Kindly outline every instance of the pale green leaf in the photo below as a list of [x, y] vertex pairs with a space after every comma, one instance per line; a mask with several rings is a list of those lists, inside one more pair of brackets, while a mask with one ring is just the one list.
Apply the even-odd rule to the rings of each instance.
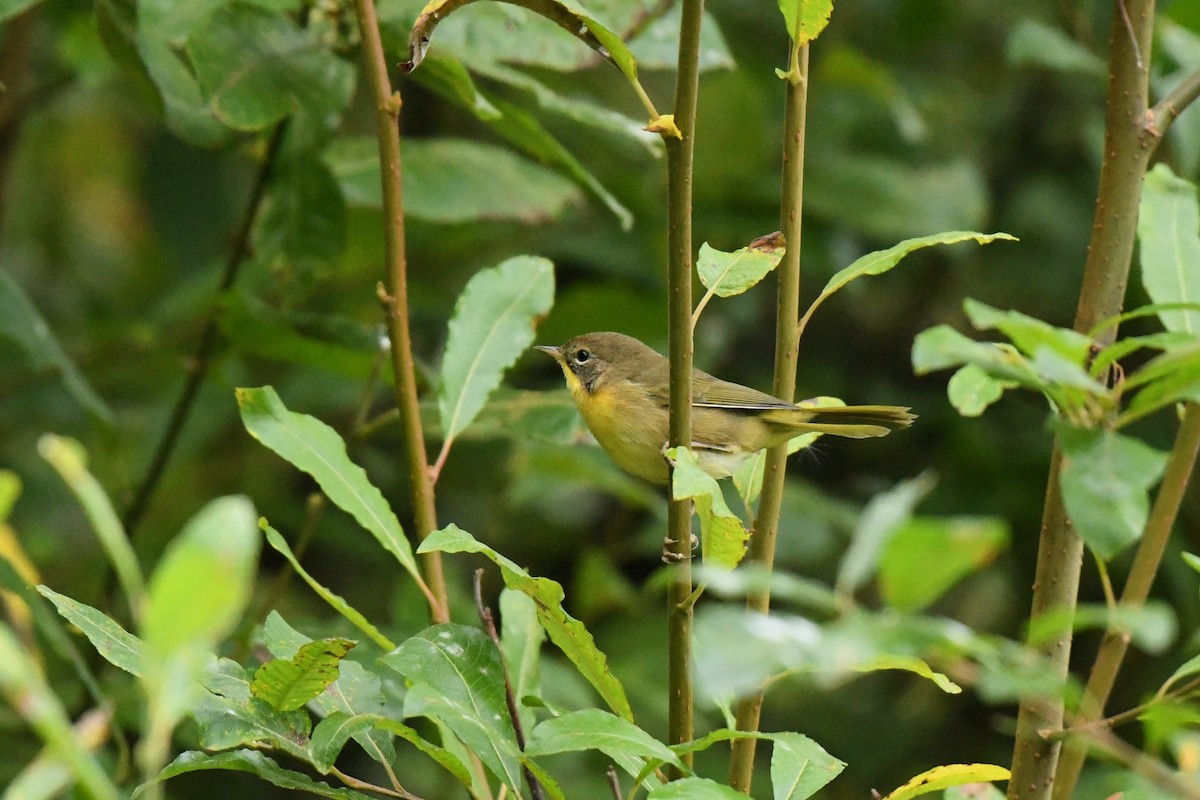
[[251, 693], [282, 712], [300, 708], [318, 696], [339, 677], [340, 662], [354, 645], [353, 641], [338, 637], [308, 642], [300, 648], [291, 659], [273, 659], [261, 665], [256, 671], [250, 686]]
[[[526, 594], [506, 587], [500, 594], [499, 602], [502, 648], [514, 696], [519, 699], [540, 694], [540, 652], [546, 635], [538, 620], [536, 603]], [[531, 730], [534, 722], [533, 714], [522, 704], [517, 704], [526, 730]]]
[[1121, 634], [1140, 649], [1153, 655], [1160, 655], [1174, 642], [1179, 627], [1175, 611], [1163, 601], [1151, 600], [1142, 605], [1133, 606], [1119, 603], [1111, 608], [1104, 604], [1081, 603], [1072, 609], [1060, 607], [1044, 612], [1030, 621], [1027, 639], [1030, 646], [1041, 646], [1071, 631], [1098, 629]]
[[916, 517], [895, 534], [886, 545], [879, 564], [879, 587], [885, 601], [893, 607], [906, 612], [918, 611], [932, 604], [964, 577], [990, 563], [1009, 541], [1010, 534], [1006, 521], [997, 517]]
[[186, 751], [178, 756], [158, 774], [156, 780], [163, 781], [178, 775], [199, 771], [216, 769], [248, 772], [273, 785], [287, 790], [307, 793], [335, 800], [370, 800], [370, 796], [347, 788], [334, 788], [321, 781], [316, 781], [303, 773], [285, 769], [266, 755], [255, 750], [244, 749], [211, 754], [199, 751]]
[[143, 642], [127, 631], [117, 622], [97, 609], [54, 591], [40, 584], [36, 589], [53, 604], [63, 618], [81, 630], [100, 655], [115, 666], [135, 676], [141, 676], [144, 667]]
[[696, 267], [699, 279], [708, 290], [697, 305], [692, 317], [693, 326], [712, 296], [729, 297], [743, 293], [758, 283], [780, 263], [786, 247], [782, 234], [777, 232], [757, 239], [747, 246], [732, 252], [719, 251], [705, 243], [700, 246]]
[[837, 574], [836, 587], [839, 593], [851, 593], [860, 587], [877, 572], [881, 558], [888, 543], [908, 522], [916, 506], [933, 488], [935, 479], [931, 473], [924, 473], [918, 477], [901, 482], [888, 491], [876, 495], [865, 507], [855, 527], [850, 546], [843, 558]]
[[1009, 770], [1003, 767], [987, 764], [957, 764], [936, 767], [920, 774], [886, 796], [883, 800], [909, 800], [918, 796], [962, 784], [1008, 780], [1010, 776]]
[[442, 367], [439, 406], [444, 437], [452, 439], [472, 422], [500, 382], [502, 375], [533, 343], [535, 323], [550, 310], [554, 294], [553, 265], [546, 259], [530, 256], [518, 256], [506, 260], [496, 267], [482, 270], [473, 276], [458, 299], [449, 326], [449, 336]]
[[[1195, 185], [1174, 175], [1166, 164], [1159, 163], [1147, 173], [1144, 181], [1137, 230], [1143, 284], [1151, 300], [1156, 304], [1200, 302], [1200, 206]], [[1200, 310], [1162, 312], [1158, 315], [1168, 330], [1200, 334]]]
[[608, 712], [597, 709], [586, 709], [543, 721], [530, 733], [525, 753], [534, 758], [558, 753], [596, 750], [604, 753], [631, 775], [636, 776], [641, 772], [644, 759], [681, 766], [682, 762], [672, 750], [632, 723]]
[[974, 363], [968, 363], [956, 371], [949, 381], [947, 387], [947, 396], [953, 406], [962, 416], [969, 417], [979, 416], [989, 406], [999, 400], [1005, 390], [1018, 386], [1016, 382], [998, 379], [989, 374], [984, 368]]
[[817, 743], [808, 737], [797, 733], [780, 733], [774, 735], [771, 762], [771, 780], [774, 800], [806, 800], [834, 779], [844, 770], [846, 763], [832, 756]]
[[1006, 55], [1009, 62], [1018, 66], [1026, 65], [1044, 67], [1058, 72], [1083, 74], [1102, 78], [1108, 73], [1105, 60], [1082, 44], [1058, 29], [1032, 19], [1027, 18], [1019, 21], [1010, 32], [1006, 48]]
[[855, 671], [864, 672], [871, 672], [883, 670], [900, 670], [910, 672], [930, 680], [944, 692], [948, 694], [959, 694], [963, 691], [960, 686], [948, 678], [945, 674], [935, 671], [924, 661], [914, 656], [902, 655], [883, 655], [852, 667]]
[[668, 450], [666, 454], [674, 464], [672, 475], [672, 492], [675, 500], [692, 498], [700, 520], [702, 552], [705, 564], [730, 569], [738, 565], [745, 555], [750, 534], [739, 517], [728, 508], [720, 484], [702, 469], [694, 453], [684, 446]]
[[654, 789], [647, 795], [647, 800], [747, 800], [749, 796], [733, 789], [726, 785], [706, 778], [694, 777], [687, 777], [667, 783]]
[[317, 724], [310, 737], [309, 746], [313, 767], [322, 774], [328, 774], [341, 751], [349, 739], [373, 730], [376, 717], [365, 715], [356, 716], [343, 712], [335, 712], [328, 715]]
[[1026, 357], [1033, 357], [1043, 348], [1049, 348], [1073, 363], [1081, 367], [1086, 364], [1091, 354], [1092, 338], [1068, 328], [1058, 328], [1038, 319], [1013, 310], [1002, 311], [968, 297], [964, 302], [964, 311], [974, 327], [979, 330], [998, 330], [1005, 334]]

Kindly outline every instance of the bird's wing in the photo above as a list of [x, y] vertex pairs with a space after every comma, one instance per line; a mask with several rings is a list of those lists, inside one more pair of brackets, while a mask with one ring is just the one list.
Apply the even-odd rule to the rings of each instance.
[[771, 395], [745, 386], [715, 378], [708, 374], [697, 371], [693, 379], [693, 407], [724, 408], [738, 410], [765, 410], [793, 408], [792, 404], [783, 401]]

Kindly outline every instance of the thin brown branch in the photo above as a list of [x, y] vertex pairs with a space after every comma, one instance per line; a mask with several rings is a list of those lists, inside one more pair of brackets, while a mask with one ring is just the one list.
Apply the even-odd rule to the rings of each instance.
[[218, 340], [218, 317], [221, 309], [216, 301], [233, 286], [243, 265], [250, 254], [250, 238], [274, 170], [286, 123], [280, 121], [271, 134], [222, 272], [216, 295], [205, 320], [196, 349], [189, 363], [186, 381], [173, 408], [162, 438], [122, 519], [127, 535], [133, 537], [165, 472], [199, 391], [211, 367]]
[[[400, 94], [392, 90], [373, 0], [355, 0], [366, 73], [374, 104], [382, 183], [386, 265], [384, 282], [377, 291], [386, 315], [394, 377], [394, 397], [401, 419], [404, 438], [404, 455], [411, 486], [413, 512], [418, 538], [423, 540], [437, 528], [437, 515], [420, 414], [409, 320], [406, 249], [401, 172], [399, 121], [402, 104]], [[447, 591], [440, 552], [421, 555], [425, 582], [431, 591], [431, 618], [437, 623], [449, 621]]]
[[619, 781], [619, 776], [615, 767], [610, 764], [606, 771], [606, 776], [608, 784], [614, 800], [623, 800], [622, 793]]
[[357, 790], [375, 793], [388, 797], [401, 798], [401, 800], [423, 800], [420, 796], [411, 793], [404, 790], [395, 790], [373, 784], [351, 776], [334, 767], [329, 771], [346, 785]]
[[[800, 78], [794, 82], [785, 80], [785, 132], [782, 162], [781, 230], [786, 242], [786, 251], [777, 269], [777, 311], [773, 395], [790, 402], [795, 396], [799, 338], [796, 321], [799, 316], [804, 150], [806, 123], [809, 49], [806, 45], [792, 51], [790, 70], [795, 68]], [[773, 568], [777, 530], [783, 494], [788, 449], [783, 445], [767, 452], [762, 491], [750, 546], [749, 561], [769, 576]], [[735, 790], [750, 794], [758, 738], [746, 737], [733, 740], [728, 783]], [[739, 731], [756, 731], [759, 727], [765, 691], [759, 691], [743, 699], [737, 706], [736, 726]], [[747, 608], [765, 615], [770, 609], [770, 583], [767, 579], [762, 590], [747, 597]]]
[[[692, 297], [692, 192], [694, 145], [699, 72], [699, 44], [704, 0], [683, 0], [673, 117], [682, 138], [665, 137], [668, 165], [668, 308], [670, 383], [669, 444], [674, 447], [691, 445], [691, 393], [693, 350], [690, 324]], [[692, 508], [690, 500], [668, 499], [668, 540], [674, 564], [668, 595], [668, 654], [669, 738], [673, 744], [693, 739], [692, 606], [686, 601], [692, 594], [691, 559], [691, 530]], [[681, 772], [673, 767], [672, 777], [681, 777]]]
[[[499, 654], [504, 681], [506, 702], [513, 726], [518, 747], [523, 753], [527, 744], [516, 698], [512, 684], [500, 637], [496, 627], [492, 610], [484, 604], [482, 594], [482, 577], [485, 569], [480, 568], [475, 571], [473, 580], [474, 596], [477, 613], [485, 631]], [[543, 788], [529, 768], [523, 764], [522, 770], [534, 800], [545, 800], [546, 796]]]
[[[1075, 723], [1071, 727], [1058, 731], [1045, 731], [1042, 736], [1052, 739], [1068, 739], [1096, 729], [1111, 729], [1126, 723], [1138, 720], [1146, 711], [1155, 706], [1168, 701], [1189, 696], [1200, 689], [1200, 677], [1178, 688], [1158, 695], [1147, 701], [1117, 714], [1101, 719]], [[1060, 771], [1066, 761], [1066, 753], [1064, 753], [1063, 763], [1060, 767]]]
[[1180, 114], [1200, 96], [1200, 70], [1197, 70], [1183, 79], [1151, 109], [1147, 117], [1147, 131], [1161, 141], [1170, 126]]

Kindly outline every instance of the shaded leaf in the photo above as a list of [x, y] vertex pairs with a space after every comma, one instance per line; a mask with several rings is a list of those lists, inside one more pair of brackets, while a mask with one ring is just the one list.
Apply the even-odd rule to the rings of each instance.
[[1035, 357], [1044, 348], [1048, 348], [1074, 364], [1081, 367], [1086, 364], [1091, 355], [1092, 338], [1071, 329], [1055, 327], [1043, 321], [1013, 310], [1002, 311], [975, 300], [968, 298], [964, 301], [964, 311], [974, 327], [979, 330], [1001, 330], [1026, 357]]
[[647, 800], [746, 800], [749, 796], [720, 783], [709, 779], [697, 777], [686, 777], [668, 783], [654, 789], [647, 795]]
[[[537, 618], [537, 605], [528, 595], [506, 587], [500, 594], [499, 602], [502, 648], [514, 696], [520, 698], [540, 694], [540, 651], [546, 635]], [[526, 730], [533, 730], [534, 718], [522, 704], [517, 706]]]
[[914, 611], [922, 609], [933, 603], [965, 576], [989, 564], [1011, 539], [1008, 527], [1004, 519], [993, 517], [914, 517], [885, 544], [879, 566], [879, 586], [885, 602], [902, 611]]
[[178, 775], [204, 770], [221, 769], [248, 772], [271, 784], [287, 790], [303, 792], [337, 800], [370, 800], [370, 796], [347, 788], [334, 788], [321, 781], [317, 781], [302, 773], [285, 769], [269, 757], [257, 751], [245, 749], [211, 754], [198, 751], [186, 751], [177, 757], [159, 773], [156, 780], [163, 781]]
[[1039, 646], [1056, 638], [1069, 631], [1096, 629], [1118, 632], [1128, 638], [1131, 643], [1150, 654], [1160, 655], [1175, 639], [1179, 627], [1174, 609], [1161, 601], [1151, 600], [1143, 605], [1135, 606], [1119, 604], [1110, 609], [1107, 605], [1081, 603], [1070, 613], [1061, 613], [1070, 610], [1061, 608], [1050, 609], [1031, 620], [1027, 640], [1030, 646]]
[[1003, 767], [987, 764], [957, 764], [936, 767], [918, 775], [902, 786], [887, 795], [883, 800], [907, 800], [930, 792], [937, 791], [961, 784], [1008, 780], [1010, 776], [1009, 770]]
[[519, 751], [506, 704], [503, 666], [496, 647], [486, 634], [476, 628], [447, 623], [433, 626], [401, 643], [393, 652], [383, 657], [382, 662], [412, 682], [405, 700], [405, 716], [425, 716], [442, 721], [478, 756], [492, 773], [519, 795], [521, 780], [518, 763]]
[[739, 517], [728, 508], [720, 484], [702, 469], [694, 453], [686, 447], [675, 447], [665, 453], [675, 466], [672, 472], [672, 493], [675, 500], [692, 498], [701, 524], [701, 541], [704, 564], [731, 569], [739, 563], [745, 555], [750, 534]]
[[309, 744], [309, 750], [313, 767], [322, 774], [328, 774], [346, 743], [351, 737], [359, 736], [373, 729], [375, 717], [364, 715], [355, 716], [344, 712], [335, 712], [328, 715], [317, 724], [313, 731]]
[[420, 585], [424, 585], [408, 542], [397, 518], [377, 488], [371, 484], [364, 470], [349, 460], [344, 442], [334, 429], [314, 417], [289, 411], [271, 387], [237, 389], [236, 394], [243, 424], [252, 436], [294, 466], [312, 476], [330, 500], [352, 516], [407, 570]]
[[1006, 50], [1008, 62], [1020, 66], [1028, 65], [1043, 67], [1059, 72], [1084, 74], [1102, 78], [1108, 73], [1104, 59], [1060, 30], [1030, 18], [1025, 18], [1016, 23], [1009, 34]]
[[348, 639], [334, 637], [307, 643], [290, 659], [275, 659], [262, 664], [256, 671], [250, 687], [252, 694], [279, 710], [288, 711], [300, 708], [320, 694], [339, 677], [339, 664], [355, 643]]
[[705, 243], [700, 248], [696, 267], [699, 280], [711, 293], [721, 297], [730, 297], [744, 292], [758, 283], [779, 264], [787, 245], [781, 233], [777, 232], [756, 239], [747, 246], [731, 252], [719, 251]]
[[253, 696], [250, 691], [250, 678], [245, 668], [230, 659], [209, 657], [200, 674], [203, 690], [198, 692], [188, 709], [196, 723], [200, 746], [213, 750], [225, 750], [242, 746], [271, 747], [282, 751], [297, 759], [308, 760], [307, 738], [311, 730], [311, 720], [306, 710], [280, 711]]
[[346, 239], [345, 202], [338, 182], [327, 165], [315, 156], [301, 155], [286, 160], [272, 177], [267, 196], [268, 202], [259, 219], [255, 240], [256, 255], [266, 261], [280, 253], [295, 265], [308, 266], [332, 261], [343, 251]]
[[[681, 5], [675, 4], [664, 14], [656, 18], [629, 42], [629, 47], [636, 58], [639, 68], [647, 70], [672, 70], [677, 69], [679, 32], [681, 21]], [[698, 67], [701, 72], [722, 69], [733, 69], [736, 64], [727, 44], [717, 19], [705, 11], [701, 25], [698, 59]]]
[[962, 688], [944, 674], [934, 670], [924, 661], [913, 656], [903, 655], [885, 655], [852, 667], [855, 671], [864, 672], [872, 672], [886, 670], [900, 670], [914, 673], [931, 681], [947, 694], [958, 694], [962, 693]]
[[471, 552], [483, 554], [500, 567], [506, 586], [529, 596], [537, 605], [538, 618], [550, 638], [563, 652], [614, 711], [623, 718], [632, 722], [632, 712], [623, 687], [609, 669], [605, 655], [597, 648], [591, 634], [583, 624], [569, 615], [562, 607], [564, 595], [561, 585], [549, 579], [530, 576], [524, 569], [455, 526], [451, 525], [433, 533], [422, 543], [419, 552]]
[[931, 473], [924, 473], [918, 477], [901, 482], [889, 490], [874, 496], [863, 510], [855, 527], [851, 543], [839, 567], [836, 583], [838, 593], [850, 593], [860, 587], [877, 572], [881, 558], [888, 543], [908, 522], [916, 505], [932, 490], [935, 480]]
[[846, 763], [830, 755], [816, 741], [797, 733], [780, 733], [772, 736], [771, 778], [774, 800], [806, 800], [834, 779], [844, 770]]
[[[1200, 302], [1200, 206], [1195, 185], [1174, 175], [1166, 164], [1159, 163], [1147, 173], [1144, 182], [1137, 230], [1143, 286], [1155, 304]], [[1200, 310], [1185, 311], [1162, 311], [1159, 315], [1166, 330], [1200, 334]]]
[[111, 423], [112, 415], [106, 404], [96, 393], [65, 352], [45, 321], [16, 281], [5, 270], [0, 270], [0, 336], [13, 342], [23, 351], [33, 371], [47, 370], [58, 374], [67, 390], [83, 409], [105, 424]]
[[542, 721], [530, 734], [525, 751], [529, 757], [552, 755], [557, 753], [596, 750], [605, 754], [629, 774], [637, 777], [641, 773], [645, 760], [682, 766], [680, 759], [670, 748], [630, 722], [605, 711], [597, 709], [585, 709]]
[[1148, 490], [1157, 483], [1165, 467], [1167, 456], [1137, 440], [1110, 430], [1064, 427], [1059, 430], [1063, 451], [1061, 488], [1064, 505], [1078, 533], [1100, 558], [1107, 560], [1141, 537], [1149, 511]]
[[444, 437], [450, 441], [467, 427], [483, 407], [492, 391], [499, 385], [502, 375], [533, 343], [535, 323], [550, 310], [554, 294], [553, 265], [546, 259], [529, 256], [518, 256], [506, 260], [496, 267], [479, 271], [470, 280], [457, 301], [449, 326], [449, 336], [442, 366], [439, 406]]
[[124, 629], [120, 624], [97, 609], [54, 591], [40, 584], [36, 589], [53, 604], [63, 618], [81, 630], [99, 654], [113, 665], [135, 676], [140, 676], [144, 668], [143, 644], [138, 638]]

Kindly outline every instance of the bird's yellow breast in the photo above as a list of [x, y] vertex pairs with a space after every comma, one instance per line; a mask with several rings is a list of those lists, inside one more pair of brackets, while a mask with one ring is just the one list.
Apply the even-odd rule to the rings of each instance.
[[657, 483], [665, 483], [667, 479], [667, 467], [662, 451], [667, 439], [667, 414], [636, 384], [624, 381], [590, 391], [568, 370], [567, 382], [577, 406], [585, 422], [597, 441], [619, 467], [635, 475]]

